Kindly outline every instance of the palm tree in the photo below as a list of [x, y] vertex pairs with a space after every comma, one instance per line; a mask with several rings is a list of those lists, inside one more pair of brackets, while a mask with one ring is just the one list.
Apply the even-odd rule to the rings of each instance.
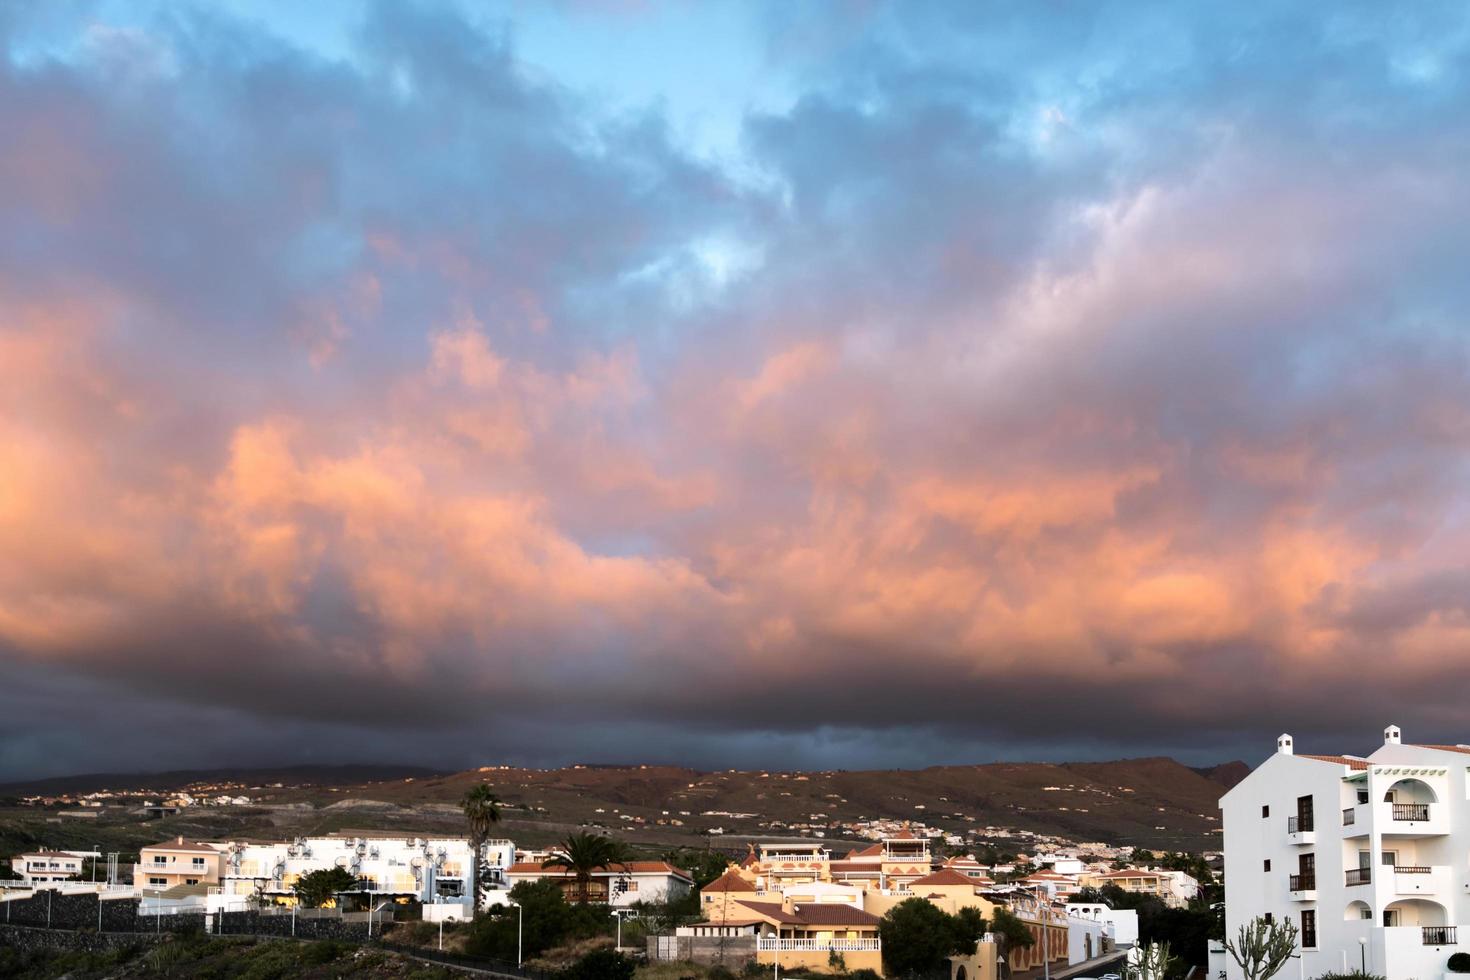
[[561, 868], [571, 872], [576, 880], [579, 904], [587, 904], [589, 897], [590, 883], [595, 872], [601, 869], [626, 865], [628, 853], [625, 845], [604, 835], [583, 832], [571, 834], [558, 845], [558, 851], [542, 862], [542, 868]]
[[466, 821], [471, 849], [473, 915], [479, 914], [483, 887], [481, 877], [481, 849], [488, 838], [492, 826], [501, 820], [500, 801], [488, 784], [482, 783], [468, 789], [461, 799], [461, 806]]

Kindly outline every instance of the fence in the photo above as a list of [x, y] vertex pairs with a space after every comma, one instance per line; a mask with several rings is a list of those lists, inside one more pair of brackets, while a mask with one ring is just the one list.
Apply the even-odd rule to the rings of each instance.
[[380, 939], [374, 943], [376, 947], [431, 961], [494, 973], [525, 980], [553, 980], [555, 975], [527, 967], [491, 958], [410, 945]]

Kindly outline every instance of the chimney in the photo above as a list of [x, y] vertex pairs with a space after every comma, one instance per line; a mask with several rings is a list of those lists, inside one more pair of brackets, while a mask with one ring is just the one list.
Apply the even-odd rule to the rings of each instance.
[[1278, 754], [1293, 755], [1293, 738], [1288, 734], [1283, 733], [1278, 739], [1277, 744], [1277, 750]]
[[1399, 726], [1391, 725], [1384, 729], [1384, 745], [1397, 745], [1401, 744], [1401, 731]]

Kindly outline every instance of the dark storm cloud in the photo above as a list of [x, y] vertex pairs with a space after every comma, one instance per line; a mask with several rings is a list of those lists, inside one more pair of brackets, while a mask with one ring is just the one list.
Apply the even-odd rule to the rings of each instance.
[[[431, 759], [450, 733], [461, 764], [522, 759], [915, 764], [979, 756], [1178, 752], [1196, 760], [1250, 751], [1289, 724], [1305, 744], [1338, 742], [1397, 719], [1418, 739], [1463, 741], [1456, 698], [1470, 680], [1464, 586], [1470, 219], [1465, 12], [1098, 7], [1074, 16], [933, 3], [771, 11], [768, 58], [790, 70], [791, 105], [747, 116], [739, 167], [693, 153], [655, 109], [612, 109], [520, 60], [515, 28], [403, 3], [376, 6], [353, 27], [351, 56], [329, 56], [220, 15], [179, 8], [137, 27], [81, 16], [61, 52], [34, 42], [41, 15], [1, 17], [0, 131], [0, 432], [0, 673], [10, 690], [0, 766], [15, 773], [101, 767], [122, 768], [344, 755]], [[90, 699], [100, 690], [125, 711], [62, 731], [29, 705]], [[162, 737], [158, 716], [206, 734], [186, 746]]]

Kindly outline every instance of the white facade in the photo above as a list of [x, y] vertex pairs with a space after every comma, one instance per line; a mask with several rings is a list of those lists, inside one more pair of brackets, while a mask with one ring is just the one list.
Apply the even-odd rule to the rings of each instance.
[[1112, 940], [1117, 947], [1129, 947], [1137, 945], [1139, 931], [1137, 910], [1131, 909], [1114, 909], [1103, 903], [1074, 903], [1067, 906], [1069, 918], [1088, 919], [1104, 922], [1109, 927]]
[[[307, 873], [339, 866], [365, 882], [368, 895], [414, 898], [425, 904], [444, 903], [467, 906], [470, 901], [471, 849], [467, 839], [452, 837], [406, 837], [337, 835], [268, 843], [234, 842], [221, 846], [226, 858], [217, 900], [212, 896], [211, 907], [233, 908], [258, 895], [266, 900], [291, 901], [296, 880]], [[509, 840], [491, 840], [482, 849], [482, 873], [487, 876], [492, 893], [508, 888], [505, 872], [513, 862], [514, 846]]]
[[[599, 869], [593, 873], [587, 896], [589, 901], [614, 907], [625, 907], [643, 903], [666, 903], [683, 897], [693, 890], [693, 879], [685, 872], [662, 861], [630, 861], [615, 866], [611, 869]], [[577, 890], [571, 873], [559, 868], [546, 868], [538, 861], [523, 861], [509, 868], [506, 875], [511, 887], [518, 883], [551, 879], [560, 882], [571, 898]]]
[[[1261, 914], [1292, 921], [1302, 930], [1300, 971], [1305, 976], [1362, 968], [1393, 980], [1424, 980], [1444, 974], [1449, 956], [1470, 946], [1470, 747], [1404, 745], [1398, 728], [1387, 728], [1383, 745], [1368, 758], [1296, 755], [1290, 735], [1279, 738], [1277, 752], [1222, 798], [1226, 892], [1226, 935], [1233, 938], [1242, 924]], [[1227, 955], [1225, 967], [1229, 980], [1240, 980], [1239, 967]]]
[[75, 853], [51, 851], [39, 851], [16, 855], [11, 860], [12, 871], [29, 887], [63, 881], [81, 873], [83, 857]]

